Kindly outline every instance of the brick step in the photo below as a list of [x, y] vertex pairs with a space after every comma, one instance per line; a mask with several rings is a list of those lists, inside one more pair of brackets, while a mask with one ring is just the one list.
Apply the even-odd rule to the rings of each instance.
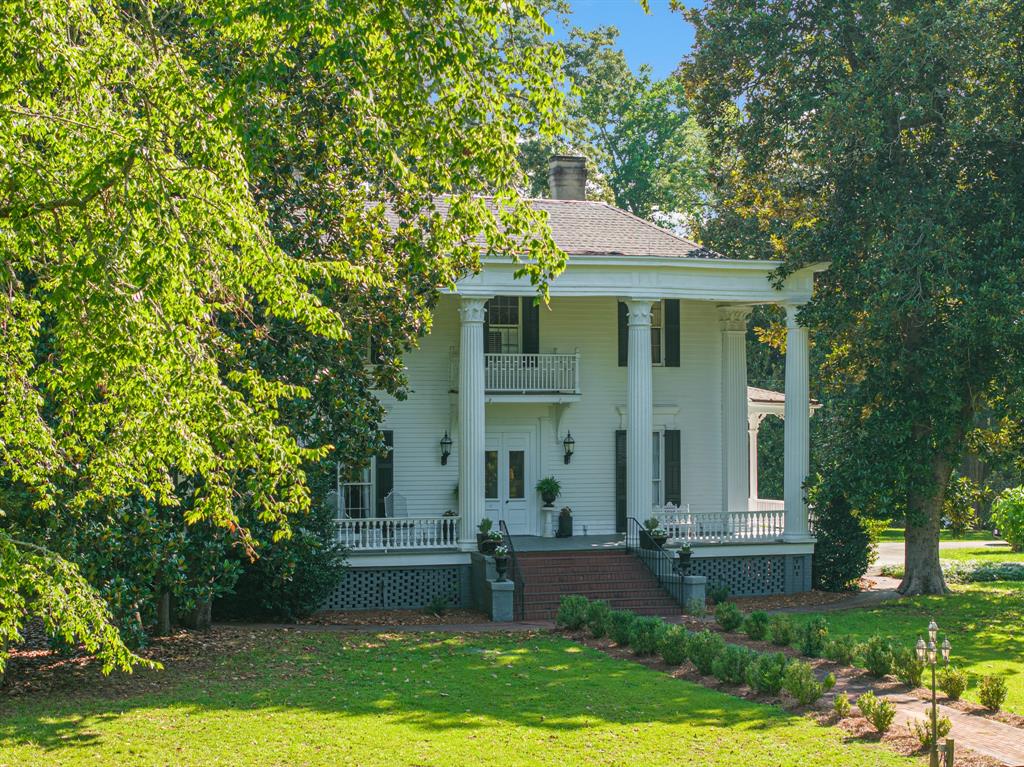
[[615, 592], [628, 593], [646, 592], [664, 594], [663, 590], [656, 582], [646, 581], [619, 581], [576, 583], [561, 583], [541, 582], [525, 580], [528, 592], [534, 594], [582, 594]]
[[[671, 608], [681, 612], [681, 608], [673, 600], [657, 596], [648, 597], [644, 596], [637, 597], [625, 596], [618, 596], [606, 599], [614, 609], [623, 609], [641, 606]], [[531, 600], [527, 594], [526, 609], [543, 608], [557, 609], [560, 599], [541, 599]]]
[[[613, 609], [627, 609], [639, 615], [665, 617], [678, 617], [682, 611], [676, 606], [669, 607], [661, 606], [613, 606]], [[553, 608], [528, 608], [525, 612], [525, 620], [531, 621], [542, 620], [551, 620], [555, 618], [557, 613], [557, 607]]]

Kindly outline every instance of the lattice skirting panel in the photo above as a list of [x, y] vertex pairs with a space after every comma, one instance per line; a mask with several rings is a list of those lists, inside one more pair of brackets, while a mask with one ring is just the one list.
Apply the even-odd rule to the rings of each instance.
[[352, 568], [347, 571], [333, 593], [325, 601], [321, 609], [334, 610], [414, 609], [425, 607], [437, 598], [446, 599], [449, 607], [466, 607], [470, 605], [469, 567], [465, 565], [399, 568]]
[[708, 589], [718, 584], [725, 584], [732, 596], [755, 596], [787, 593], [795, 589], [787, 588], [786, 555], [763, 555], [761, 556], [745, 556], [693, 558], [687, 575], [706, 576]]

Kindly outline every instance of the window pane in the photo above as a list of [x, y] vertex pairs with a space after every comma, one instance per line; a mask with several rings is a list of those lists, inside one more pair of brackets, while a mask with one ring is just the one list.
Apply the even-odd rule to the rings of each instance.
[[658, 301], [652, 305], [651, 318], [651, 344], [652, 364], [662, 364], [662, 333], [663, 329], [662, 310], [662, 302]]
[[485, 453], [485, 497], [488, 499], [498, 499], [498, 451], [494, 450], [487, 450]]
[[657, 506], [661, 506], [661, 481], [662, 471], [661, 448], [661, 433], [655, 432], [652, 436], [652, 505]]
[[509, 463], [509, 491], [508, 495], [509, 499], [521, 499], [525, 498], [525, 479], [524, 475], [525, 465], [525, 452], [521, 450], [509, 451], [508, 457]]

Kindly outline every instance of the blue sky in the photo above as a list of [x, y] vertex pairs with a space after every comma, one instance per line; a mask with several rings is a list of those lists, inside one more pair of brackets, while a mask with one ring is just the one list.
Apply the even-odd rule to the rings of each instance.
[[[625, 54], [630, 65], [634, 70], [642, 64], [648, 64], [652, 67], [654, 76], [660, 79], [671, 73], [685, 54], [690, 50], [693, 42], [693, 28], [680, 13], [669, 11], [669, 0], [650, 0], [650, 14], [645, 14], [638, 0], [570, 0], [573, 11], [570, 24], [588, 29], [603, 25], [614, 25], [620, 30], [619, 44]], [[556, 37], [562, 38], [566, 34], [565, 30], [556, 30]], [[693, 0], [687, 0], [687, 6], [701, 5]]]

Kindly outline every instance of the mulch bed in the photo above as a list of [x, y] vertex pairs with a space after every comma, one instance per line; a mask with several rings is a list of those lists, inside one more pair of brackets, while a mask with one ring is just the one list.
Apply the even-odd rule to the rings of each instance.
[[813, 590], [808, 592], [752, 597], [734, 597], [729, 600], [735, 602], [744, 612], [760, 610], [768, 611], [789, 608], [808, 608], [837, 605], [849, 600], [859, 593], [865, 591], [870, 591], [876, 587], [875, 581], [868, 578], [863, 578], [859, 581], [857, 590], [841, 592], [829, 592]]
[[489, 617], [483, 613], [464, 609], [450, 609], [441, 614], [425, 612], [421, 610], [327, 611], [319, 611], [302, 623], [312, 625], [397, 626], [444, 625], [459, 625], [485, 623], [490, 621]]

